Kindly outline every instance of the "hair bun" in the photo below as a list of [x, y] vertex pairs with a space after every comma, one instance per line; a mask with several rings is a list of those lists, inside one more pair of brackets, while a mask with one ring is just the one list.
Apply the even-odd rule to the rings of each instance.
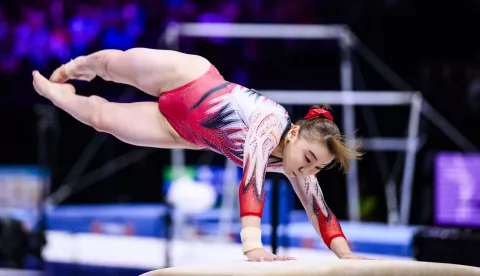
[[323, 109], [328, 111], [331, 112], [332, 110], [331, 106], [328, 104], [317, 104], [319, 105], [314, 105], [310, 107], [310, 110], [315, 109]]
[[330, 112], [330, 111], [327, 110], [322, 108], [311, 108], [307, 114], [307, 115], [303, 118], [308, 120], [311, 119], [320, 118], [324, 118], [332, 122], [333, 122], [333, 117]]

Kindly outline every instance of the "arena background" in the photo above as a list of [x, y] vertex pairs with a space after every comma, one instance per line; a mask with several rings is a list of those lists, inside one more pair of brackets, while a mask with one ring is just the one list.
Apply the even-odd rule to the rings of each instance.
[[[183, 176], [215, 188], [214, 198], [205, 202], [197, 195], [211, 196], [212, 189], [197, 187], [196, 196], [178, 198], [177, 204], [192, 205], [185, 213], [167, 203], [166, 197], [174, 180], [178, 179], [170, 150], [134, 147], [83, 125], [36, 94], [32, 86], [32, 70], [37, 69], [45, 75], [72, 58], [103, 49], [128, 49], [134, 47], [171, 49], [168, 30], [178, 22], [198, 23], [309, 24], [346, 26], [361, 42], [352, 51], [353, 91], [419, 91], [422, 98], [422, 115], [419, 123], [409, 211], [406, 222], [399, 219], [406, 156], [403, 150], [385, 150], [387, 141], [379, 140], [358, 164], [359, 218], [352, 218], [347, 178], [336, 170], [323, 171], [318, 176], [328, 204], [340, 220], [353, 249], [360, 254], [391, 258], [427, 260], [480, 266], [471, 256], [480, 218], [479, 132], [480, 98], [479, 43], [475, 35], [480, 13], [477, 1], [415, 1], [411, 0], [355, 1], [297, 1], [239, 0], [233, 1], [141, 0], [64, 1], [60, 0], [24, 1], [3, 0], [0, 4], [0, 211], [2, 217], [0, 262], [5, 267], [45, 271], [53, 275], [134, 274], [179, 263], [215, 258], [232, 259], [239, 256], [237, 207], [225, 182], [236, 182], [224, 175], [225, 159], [217, 154], [201, 151], [185, 151]], [[262, 91], [278, 90], [341, 91], [341, 48], [337, 40], [182, 37], [175, 49], [207, 57], [228, 80]], [[263, 222], [265, 243], [270, 244], [272, 224], [278, 237], [275, 243], [279, 250], [311, 258], [334, 258], [311, 228], [300, 204], [283, 178], [275, 179], [268, 175], [269, 194]], [[363, 106], [354, 107], [356, 135], [364, 138], [389, 137], [406, 137], [410, 121], [411, 105]], [[74, 82], [78, 95], [99, 95], [114, 102], [156, 101], [133, 87], [103, 81], [98, 78], [89, 83]], [[445, 248], [432, 232], [436, 229], [456, 232], [449, 249], [459, 254], [431, 251], [429, 243]], [[284, 104], [294, 120], [303, 118], [310, 104]], [[334, 116], [343, 130], [343, 105], [334, 105]], [[180, 178], [180, 188], [196, 184]]]

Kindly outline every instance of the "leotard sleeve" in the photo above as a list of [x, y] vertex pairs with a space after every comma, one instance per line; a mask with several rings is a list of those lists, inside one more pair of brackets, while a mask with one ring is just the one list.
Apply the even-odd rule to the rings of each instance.
[[277, 114], [269, 110], [260, 110], [252, 113], [249, 120], [249, 128], [244, 147], [243, 177], [239, 186], [240, 217], [249, 216], [256, 216], [261, 218], [265, 199], [264, 183], [268, 160], [269, 157], [280, 141], [283, 130], [282, 121], [278, 118]]
[[316, 176], [299, 176], [295, 177], [288, 177], [291, 182], [294, 189], [307, 213], [312, 225], [317, 233], [322, 239], [329, 249], [332, 239], [339, 237], [345, 237], [341, 227], [336, 217], [327, 205], [317, 179]]

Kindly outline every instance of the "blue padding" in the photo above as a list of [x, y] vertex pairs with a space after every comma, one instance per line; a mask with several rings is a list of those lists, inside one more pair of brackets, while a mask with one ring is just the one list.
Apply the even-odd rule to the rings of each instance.
[[[387, 254], [408, 257], [412, 257], [412, 244], [413, 236], [418, 227], [410, 226], [390, 226], [379, 223], [359, 223], [344, 221], [340, 221], [341, 225], [350, 245], [355, 252], [362, 252], [374, 254]], [[329, 250], [314, 230], [306, 215], [305, 211], [294, 211], [288, 217], [296, 222], [290, 222], [290, 224], [283, 224], [279, 225], [279, 239], [278, 244], [293, 247], [320, 249]], [[215, 235], [218, 229], [218, 225], [211, 217], [209, 221], [196, 220], [194, 224], [200, 234], [207, 235]], [[262, 222], [262, 240], [264, 244], [271, 245], [270, 225]], [[230, 235], [236, 242], [240, 243], [239, 231], [241, 230], [241, 224], [236, 224], [231, 227], [231, 231]], [[288, 226], [285, 229], [284, 225]]]
[[0, 167], [0, 174], [7, 175], [25, 175], [36, 176], [42, 178], [46, 178], [50, 177], [50, 173], [48, 169], [44, 167], [38, 166], [17, 166], [15, 165], [7, 166], [4, 165]]
[[[56, 209], [49, 214], [48, 219], [49, 230], [76, 232], [92, 232], [113, 235], [128, 235], [158, 237], [165, 237], [164, 216], [167, 209], [162, 205], [89, 205], [87, 206], [63, 206]], [[417, 227], [394, 227], [379, 223], [360, 223], [340, 221], [341, 225], [350, 245], [354, 251], [377, 254], [388, 254], [402, 256], [412, 256], [412, 240]], [[279, 245], [320, 249], [327, 249], [325, 245], [315, 232], [304, 210], [288, 211], [291, 207], [293, 200], [288, 200], [289, 186], [282, 186], [280, 190], [282, 194], [280, 205]], [[217, 235], [220, 212], [216, 209], [194, 217], [191, 221], [192, 225], [196, 228], [199, 234], [206, 235]], [[263, 243], [271, 244], [269, 217], [266, 213], [262, 221]], [[230, 236], [240, 243], [239, 233], [241, 229], [240, 223], [234, 223], [231, 228]], [[267, 185], [267, 201], [272, 185]], [[266, 206], [267, 214], [271, 209]]]
[[61, 206], [48, 213], [47, 221], [49, 230], [73, 232], [92, 232], [106, 234], [143, 236], [164, 237], [165, 233], [164, 220], [166, 209], [163, 205], [77, 205], [73, 206]]

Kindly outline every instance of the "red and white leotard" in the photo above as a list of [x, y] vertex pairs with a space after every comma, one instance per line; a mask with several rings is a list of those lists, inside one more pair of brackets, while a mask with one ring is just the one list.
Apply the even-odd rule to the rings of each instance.
[[[239, 187], [240, 207], [240, 216], [262, 216], [265, 197], [263, 186], [266, 172], [275, 172], [284, 173], [281, 159], [270, 155], [278, 144], [283, 134], [290, 129], [292, 123], [287, 112], [282, 106], [253, 90], [227, 81], [219, 73], [216, 68], [212, 65], [208, 72], [197, 79], [179, 88], [162, 93], [159, 99], [159, 108], [161, 112], [180, 136], [189, 142], [208, 149], [223, 155], [230, 159], [245, 170]], [[334, 237], [344, 236], [337, 220], [326, 204], [316, 178], [317, 177], [289, 177], [295, 190], [306, 210], [313, 225], [328, 247]]]

